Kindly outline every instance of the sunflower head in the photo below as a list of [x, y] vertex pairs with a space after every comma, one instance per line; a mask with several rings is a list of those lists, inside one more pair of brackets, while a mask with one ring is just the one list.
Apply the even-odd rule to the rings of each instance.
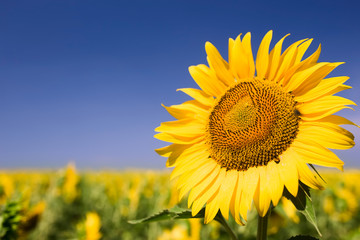
[[273, 31], [269, 31], [263, 39], [257, 52], [256, 61], [254, 61], [251, 45], [251, 36], [248, 32], [241, 40], [241, 34], [235, 39], [229, 39], [229, 61], [224, 60], [214, 46], [209, 41], [205, 44], [208, 66], [202, 64], [189, 67], [190, 74], [201, 89], [179, 89], [194, 99], [165, 109], [177, 120], [163, 123], [156, 129], [156, 138], [172, 144], [156, 150], [160, 155], [168, 157], [167, 167], [175, 167], [170, 178], [177, 180], [177, 188], [181, 198], [189, 191], [188, 204], [195, 216], [205, 204], [205, 222], [211, 221], [219, 210], [227, 219], [230, 211], [240, 225], [247, 217], [247, 212], [254, 202], [260, 216], [264, 216], [268, 210], [271, 203], [276, 207], [285, 189], [293, 195], [297, 197], [299, 182], [316, 189], [323, 189], [322, 185], [310, 170], [307, 164], [313, 164], [342, 169], [343, 163], [330, 149], [349, 149], [355, 144], [353, 134], [338, 125], [354, 123], [344, 118], [333, 114], [355, 103], [347, 99], [333, 95], [350, 87], [343, 83], [349, 78], [345, 76], [326, 78], [329, 73], [342, 63], [318, 62], [321, 47], [308, 57], [303, 57], [313, 39], [303, 39], [292, 44], [282, 52], [282, 44], [287, 35], [275, 44], [274, 48], [270, 51], [270, 44]]
[[255, 78], [248, 81], [240, 82], [226, 91], [226, 92], [218, 101], [215, 105], [210, 114], [206, 132], [206, 139], [211, 153], [210, 157], [216, 161], [220, 165], [228, 170], [234, 169], [239, 171], [246, 170], [251, 167], [263, 166], [268, 164], [271, 161], [279, 162], [279, 155], [286, 150], [295, 138], [298, 130], [299, 116], [298, 112], [295, 107], [294, 95], [285, 92], [274, 82], [267, 80], [259, 80]]

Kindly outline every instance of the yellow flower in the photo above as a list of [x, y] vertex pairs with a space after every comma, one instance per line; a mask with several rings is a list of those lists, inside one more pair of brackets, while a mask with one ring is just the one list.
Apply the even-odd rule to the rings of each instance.
[[357, 198], [352, 191], [347, 190], [349, 189], [340, 188], [335, 191], [335, 193], [339, 202], [344, 202], [345, 204], [343, 206], [337, 207], [336, 212], [337, 212], [336, 217], [342, 222], [346, 222], [352, 219], [355, 214], [356, 216], [358, 205], [358, 200]]
[[199, 220], [200, 219], [189, 219], [188, 220], [190, 224], [190, 235], [188, 229], [183, 225], [175, 225], [171, 230], [167, 229], [163, 231], [161, 235], [156, 239], [159, 240], [200, 240], [200, 236], [201, 224]]
[[10, 198], [14, 191], [14, 185], [13, 181], [9, 176], [4, 174], [0, 174], [0, 204], [5, 202], [8, 198]]
[[205, 223], [212, 221], [219, 209], [226, 219], [230, 211], [238, 223], [242, 225], [242, 218], [246, 220], [253, 200], [259, 215], [264, 216], [267, 212], [271, 203], [276, 206], [281, 198], [285, 186], [293, 196], [297, 196], [299, 181], [314, 189], [323, 189], [322, 185], [310, 170], [307, 164], [312, 164], [343, 169], [343, 163], [330, 149], [348, 149], [354, 145], [353, 134], [338, 125], [354, 123], [344, 118], [333, 114], [356, 103], [333, 94], [351, 87], [342, 84], [349, 78], [344, 76], [325, 78], [330, 72], [342, 63], [317, 62], [321, 51], [320, 47], [306, 59], [302, 58], [313, 39], [306, 39], [295, 42], [282, 53], [282, 44], [286, 36], [281, 39], [269, 53], [269, 48], [272, 37], [272, 31], [268, 31], [261, 43], [254, 63], [249, 32], [241, 40], [240, 35], [234, 40], [229, 38], [229, 62], [225, 61], [215, 47], [209, 41], [205, 45], [209, 67], [203, 64], [189, 67], [189, 72], [201, 89], [184, 88], [179, 90], [187, 94], [194, 99], [178, 105], [163, 107], [178, 120], [162, 123], [157, 129], [156, 138], [173, 144], [156, 150], [160, 155], [168, 157], [166, 167], [175, 167], [170, 178], [176, 179], [180, 197], [184, 196], [189, 190], [188, 204], [195, 216], [205, 204]]
[[168, 205], [169, 208], [173, 207], [175, 205], [179, 202], [178, 199], [179, 201], [178, 197], [179, 199], [177, 188], [176, 190], [176, 186], [175, 184], [171, 184], [170, 189], [170, 199], [167, 205]]
[[295, 223], [299, 223], [300, 222], [300, 218], [297, 214], [297, 210], [293, 203], [289, 200], [287, 198], [283, 197], [281, 200], [281, 205], [282, 209], [285, 214], [285, 216], [282, 215], [284, 214], [279, 214], [276, 210], [271, 212], [270, 218], [269, 221], [269, 227], [267, 233], [271, 235], [272, 234], [276, 234], [279, 230], [281, 228], [285, 226], [289, 223], [288, 219]]
[[134, 213], [137, 212], [138, 204], [140, 199], [141, 193], [142, 188], [143, 188], [142, 184], [144, 183], [144, 178], [136, 177], [132, 179], [130, 188], [129, 189], [128, 196], [130, 201], [129, 210], [134, 212], [132, 213], [136, 214]]
[[284, 226], [285, 226], [287, 222], [285, 218], [281, 215], [275, 211], [272, 211], [270, 216], [269, 219], [269, 225], [267, 230], [267, 234], [270, 235], [272, 235], [278, 233], [279, 229], [280, 229]]
[[209, 223], [208, 228], [210, 228], [211, 232], [210, 230], [210, 238], [213, 239], [219, 239], [220, 237], [220, 230], [221, 226], [219, 222], [215, 221], [213, 221]]
[[324, 198], [323, 203], [323, 208], [326, 213], [330, 215], [334, 214], [335, 210], [334, 201], [332, 196], [328, 195]]
[[66, 201], [68, 202], [72, 202], [77, 196], [78, 195], [77, 186], [79, 179], [79, 178], [76, 172], [76, 169], [74, 164], [71, 163], [67, 166], [64, 178], [64, 183], [62, 189], [63, 195]]
[[164, 230], [162, 234], [156, 239], [159, 240], [189, 240], [192, 239], [188, 237], [188, 232], [186, 228], [184, 226], [180, 225], [176, 225], [170, 230]]
[[300, 219], [298, 215], [297, 214], [297, 210], [295, 206], [294, 206], [292, 202], [284, 197], [282, 199], [282, 205], [283, 209], [288, 217], [294, 222], [297, 223], [301, 222], [300, 221]]
[[46, 207], [46, 205], [45, 201], [40, 201], [35, 205], [30, 208], [26, 213], [25, 218], [24, 217], [23, 221], [30, 221], [35, 218], [38, 220], [38, 219], [44, 211]]
[[85, 226], [86, 234], [86, 240], [99, 240], [101, 237], [100, 229], [101, 225], [100, 219], [97, 213], [93, 212], [90, 212], [86, 214]]
[[37, 227], [40, 221], [42, 215], [46, 207], [46, 205], [45, 201], [40, 201], [29, 209], [26, 209], [19, 228], [19, 235], [18, 239], [20, 240], [23, 239], [27, 239], [28, 234]]
[[193, 240], [200, 240], [201, 224], [200, 219], [194, 218], [190, 219], [189, 218], [191, 232], [190, 233], [190, 239]]

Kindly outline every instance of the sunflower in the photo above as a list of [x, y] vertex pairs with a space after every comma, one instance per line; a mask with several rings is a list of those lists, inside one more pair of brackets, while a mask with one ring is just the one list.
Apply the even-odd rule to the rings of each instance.
[[285, 188], [296, 198], [300, 181], [313, 189], [322, 189], [323, 185], [309, 168], [308, 164], [339, 168], [341, 171], [344, 163], [329, 149], [347, 149], [354, 146], [354, 137], [350, 132], [339, 126], [343, 124], [355, 124], [345, 118], [333, 114], [356, 103], [332, 94], [351, 88], [343, 83], [349, 78], [345, 76], [324, 78], [343, 62], [318, 62], [321, 46], [308, 57], [303, 57], [313, 39], [305, 39], [295, 42], [282, 52], [282, 44], [287, 35], [280, 40], [269, 53], [272, 31], [269, 31], [262, 40], [254, 63], [251, 42], [251, 34], [247, 33], [241, 40], [241, 34], [235, 39], [229, 39], [228, 62], [224, 60], [216, 48], [207, 41], [205, 45], [209, 67], [202, 64], [189, 67], [189, 72], [201, 89], [184, 88], [180, 90], [194, 99], [178, 105], [164, 106], [169, 113], [178, 120], [163, 123], [154, 130], [158, 132], [154, 137], [173, 144], [156, 150], [158, 154], [168, 158], [166, 167], [174, 167], [170, 179], [175, 179], [180, 198], [190, 191], [188, 198], [188, 206], [192, 208], [192, 214], [196, 215], [205, 205], [205, 223], [211, 221], [219, 210], [227, 220], [230, 211], [237, 223], [242, 224], [247, 220], [247, 213], [253, 202], [260, 216], [265, 216], [271, 204], [277, 206]]
[[87, 212], [86, 215], [86, 219], [77, 226], [78, 234], [78, 238], [76, 239], [87, 240], [97, 240], [101, 239], [102, 235], [100, 230], [101, 226], [101, 221], [99, 215], [95, 212]]

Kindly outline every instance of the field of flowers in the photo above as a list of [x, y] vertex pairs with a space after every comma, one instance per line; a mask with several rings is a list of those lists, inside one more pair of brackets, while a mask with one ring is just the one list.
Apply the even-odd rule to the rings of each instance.
[[[77, 172], [72, 164], [60, 171], [0, 171], [0, 239], [43, 240], [70, 239], [99, 240], [97, 239], [111, 240], [156, 239], [160, 240], [171, 239], [228, 239], [228, 236], [220, 224], [214, 221], [207, 225], [203, 224], [202, 219], [197, 219], [153, 222], [133, 225], [127, 221], [144, 218], [165, 209], [178, 205], [186, 208], [186, 200], [178, 201], [176, 192], [169, 181], [169, 172], [163, 171], [128, 171], [114, 172], [108, 171], [100, 172]], [[323, 191], [311, 191], [312, 199], [316, 213], [318, 225], [324, 239], [344, 239], [351, 240], [360, 239], [360, 170], [347, 170], [343, 173], [339, 172], [325, 172], [321, 174], [327, 183], [327, 188]], [[305, 220], [304, 216], [297, 212], [289, 200], [283, 199], [280, 205], [273, 210], [269, 222], [268, 234], [270, 239], [286, 239], [302, 233], [318, 236], [313, 226]], [[247, 226], [239, 226], [230, 218], [229, 223], [237, 232], [241, 239], [255, 239], [256, 233], [256, 210], [250, 213]]]

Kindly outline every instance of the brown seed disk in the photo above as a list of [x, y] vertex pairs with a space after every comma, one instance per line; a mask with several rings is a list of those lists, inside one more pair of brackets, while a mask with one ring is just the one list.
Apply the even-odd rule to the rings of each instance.
[[295, 108], [296, 103], [292, 94], [286, 92], [274, 82], [267, 80], [262, 80], [252, 79], [249, 81], [241, 82], [228, 90], [219, 100], [212, 110], [207, 127], [206, 134], [207, 143], [209, 147], [210, 157], [229, 170], [234, 169], [240, 171], [244, 171], [251, 167], [263, 166], [266, 165], [271, 161], [279, 162], [279, 157], [290, 145], [297, 135], [299, 122], [299, 116]]

